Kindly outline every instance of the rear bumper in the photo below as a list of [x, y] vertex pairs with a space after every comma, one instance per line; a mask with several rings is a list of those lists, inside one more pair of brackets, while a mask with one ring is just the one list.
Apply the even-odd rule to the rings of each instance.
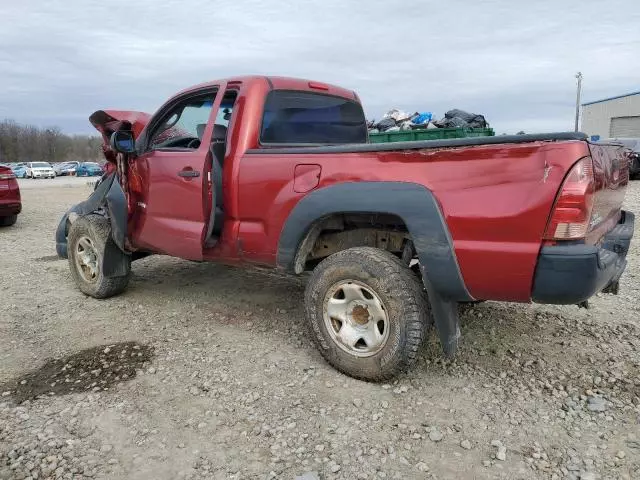
[[22, 206], [20, 201], [2, 201], [0, 204], [0, 217], [15, 215], [21, 213]]
[[585, 301], [595, 294], [617, 283], [626, 267], [626, 257], [634, 230], [634, 215], [630, 212], [623, 211], [620, 223], [604, 237], [603, 242], [599, 246], [581, 245], [551, 246], [543, 247], [538, 260], [531, 299], [536, 303], [551, 304], [575, 304]]

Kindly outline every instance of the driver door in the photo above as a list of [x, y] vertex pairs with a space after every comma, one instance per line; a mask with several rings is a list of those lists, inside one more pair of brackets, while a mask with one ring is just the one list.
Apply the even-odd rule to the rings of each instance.
[[214, 118], [220, 102], [215, 89], [205, 89], [180, 96], [163, 107], [151, 121], [148, 130], [141, 138], [143, 153], [136, 158], [129, 174], [129, 186], [138, 191], [133, 194], [133, 229], [131, 239], [136, 247], [154, 252], [192, 260], [201, 260], [204, 238], [209, 217], [208, 192], [210, 187], [209, 172], [205, 170], [208, 160]]

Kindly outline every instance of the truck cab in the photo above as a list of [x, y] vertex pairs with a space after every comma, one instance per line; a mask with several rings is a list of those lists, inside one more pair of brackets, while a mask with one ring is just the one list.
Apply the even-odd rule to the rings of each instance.
[[[198, 85], [180, 92], [169, 100], [152, 116], [141, 115], [135, 119], [133, 128], [141, 129], [135, 139], [135, 159], [129, 161], [128, 241], [135, 250], [156, 252], [193, 260], [224, 258], [228, 263], [243, 257], [242, 243], [237, 241], [244, 228], [259, 228], [259, 225], [239, 225], [243, 204], [250, 202], [261, 203], [260, 194], [272, 188], [268, 178], [240, 182], [240, 161], [248, 150], [290, 146], [308, 146], [367, 142], [366, 120], [357, 96], [354, 92], [317, 82], [273, 77], [247, 77]], [[286, 180], [295, 183], [289, 203], [304, 195], [318, 179], [317, 166], [292, 165]], [[89, 119], [108, 140], [115, 127], [130, 118], [120, 112], [98, 111]], [[258, 255], [257, 263], [263, 263], [265, 259]], [[244, 176], [252, 177], [250, 172], [243, 172]]]

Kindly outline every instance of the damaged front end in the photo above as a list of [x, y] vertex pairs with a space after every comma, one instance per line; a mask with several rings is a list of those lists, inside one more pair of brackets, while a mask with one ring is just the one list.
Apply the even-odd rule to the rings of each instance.
[[64, 214], [57, 228], [55, 236], [57, 255], [62, 258], [68, 259], [67, 238], [71, 222], [76, 218], [95, 213], [109, 217], [113, 242], [108, 242], [103, 259], [103, 274], [107, 277], [121, 276], [126, 274], [127, 268], [122, 260], [122, 256], [116, 249], [127, 254], [131, 254], [127, 234], [127, 226], [130, 210], [130, 199], [127, 182], [130, 161], [133, 157], [133, 147], [127, 152], [116, 149], [112, 141], [118, 132], [128, 132], [132, 139], [140, 135], [149, 119], [149, 115], [141, 112], [121, 111], [104, 111], [100, 110], [91, 115], [90, 121], [103, 137], [103, 153], [110, 165], [106, 173], [100, 180], [94, 191], [86, 200], [75, 205]]

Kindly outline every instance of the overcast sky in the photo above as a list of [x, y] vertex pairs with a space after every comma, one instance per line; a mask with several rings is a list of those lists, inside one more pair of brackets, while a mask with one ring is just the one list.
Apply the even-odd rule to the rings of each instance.
[[640, 90], [640, 6], [637, 0], [566, 0], [504, 1], [450, 0], [409, 2], [369, 0], [276, 1], [272, 0], [149, 0], [94, 2], [87, 0], [42, 1], [38, 0], [0, 0], [0, 117], [44, 126], [58, 125], [67, 133], [91, 133], [87, 117], [98, 108], [120, 108], [153, 112], [173, 93], [189, 85], [222, 77], [252, 73], [296, 76], [335, 83], [358, 91], [368, 116], [377, 118], [393, 107], [413, 111], [431, 111], [440, 118], [447, 109], [459, 108], [484, 115], [497, 132], [573, 130], [576, 71], [584, 73], [583, 102]]

